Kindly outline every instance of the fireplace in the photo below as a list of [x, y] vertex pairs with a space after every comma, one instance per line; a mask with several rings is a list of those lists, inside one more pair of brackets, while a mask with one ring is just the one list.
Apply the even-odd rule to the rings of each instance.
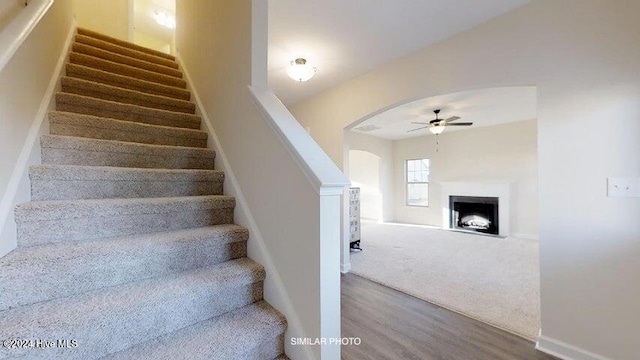
[[475, 232], [498, 235], [499, 233], [499, 198], [495, 197], [450, 196], [450, 228]]

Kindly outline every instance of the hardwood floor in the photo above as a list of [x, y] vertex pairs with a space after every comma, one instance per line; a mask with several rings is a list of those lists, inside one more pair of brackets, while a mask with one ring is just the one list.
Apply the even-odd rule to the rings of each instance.
[[342, 331], [344, 337], [360, 337], [362, 342], [359, 346], [351, 345], [342, 346], [342, 359], [349, 360], [418, 359], [423, 360], [440, 359], [463, 360], [510, 360], [515, 359], [530, 360], [551, 360], [556, 358], [535, 350], [534, 343], [504, 331], [355, 275], [347, 274], [342, 276]]

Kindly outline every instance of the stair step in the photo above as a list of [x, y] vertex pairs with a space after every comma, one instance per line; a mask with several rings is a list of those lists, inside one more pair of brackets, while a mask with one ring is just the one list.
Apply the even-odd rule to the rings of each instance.
[[85, 44], [111, 52], [150, 62], [177, 69], [179, 68], [178, 62], [137, 50], [112, 43], [85, 35], [77, 34], [75, 37], [75, 43]]
[[42, 135], [41, 140], [42, 163], [56, 165], [104, 166], [142, 168], [183, 169], [214, 169], [215, 151], [201, 148], [140, 144], [128, 142], [53, 135]]
[[99, 33], [83, 28], [77, 28], [77, 34], [87, 36], [124, 47], [147, 53], [156, 56], [164, 58], [175, 61], [175, 56], [155, 50], [151, 49], [135, 44], [115, 38]]
[[87, 80], [70, 77], [62, 77], [61, 82], [63, 92], [87, 96], [100, 99], [136, 105], [160, 109], [177, 112], [181, 112], [195, 114], [195, 104], [191, 102], [142, 92], [109, 85]]
[[134, 105], [63, 92], [56, 93], [56, 100], [57, 110], [101, 117], [138, 122], [156, 125], [170, 126], [193, 129], [200, 129], [201, 119], [198, 115], [190, 114]]
[[142, 60], [112, 52], [81, 43], [74, 43], [72, 46], [72, 51], [76, 53], [83, 54], [120, 64], [127, 65], [141, 69], [179, 78], [182, 78], [182, 72], [172, 67], [169, 67], [155, 63]]
[[184, 358], [185, 349], [192, 349], [188, 357], [192, 360], [227, 359], [247, 360], [252, 359], [273, 359], [283, 354], [283, 336], [287, 325], [284, 317], [264, 301], [261, 301], [177, 331], [109, 356], [104, 360], [165, 359], [177, 359]]
[[94, 199], [169, 197], [215, 195], [222, 195], [223, 191], [224, 172], [215, 170], [185, 170], [163, 169], [146, 169], [92, 166], [54, 165], [38, 165], [30, 167], [31, 195], [31, 201], [73, 200]]
[[183, 79], [172, 76], [162, 74], [155, 72], [142, 69], [132, 66], [121, 64], [91, 56], [74, 52], [71, 52], [69, 56], [69, 61], [74, 64], [78, 64], [113, 73], [162, 84], [179, 88], [186, 89], [186, 83]]
[[50, 134], [55, 135], [71, 136], [89, 138], [121, 141], [150, 144], [205, 148], [207, 147], [207, 133], [200, 130], [146, 124], [100, 117], [75, 113], [53, 111], [49, 113]]
[[42, 201], [29, 202], [16, 206], [15, 213], [19, 246], [23, 247], [54, 243], [95, 240], [105, 238], [207, 226], [233, 223], [233, 213], [236, 200], [232, 197], [217, 195], [204, 196], [153, 198], [78, 200]]
[[190, 92], [184, 89], [179, 88], [156, 83], [127, 76], [112, 73], [77, 64], [68, 63], [66, 66], [66, 76], [96, 82], [127, 89], [139, 91], [144, 93], [168, 97], [188, 101], [190, 100]]
[[246, 306], [261, 300], [265, 273], [261, 266], [247, 258], [243, 258], [208, 267], [108, 288], [4, 311], [0, 317], [0, 339], [73, 339], [77, 341], [78, 347], [9, 349], [0, 348], [0, 358], [23, 356], [30, 359], [96, 359], [122, 350]]
[[217, 225], [207, 227], [129, 236], [114, 239], [46, 245], [19, 249], [0, 259], [0, 311], [16, 307], [73, 295], [108, 287], [208, 266], [239, 258], [246, 257], [246, 244], [249, 234], [247, 230], [237, 225]]

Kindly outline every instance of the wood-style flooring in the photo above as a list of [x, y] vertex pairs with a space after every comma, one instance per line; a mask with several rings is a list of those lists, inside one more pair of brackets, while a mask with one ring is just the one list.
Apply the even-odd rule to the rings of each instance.
[[530, 360], [556, 360], [556, 358], [535, 350], [534, 343], [507, 332], [363, 278], [352, 274], [342, 275], [342, 332], [344, 337], [358, 337], [362, 340], [360, 346], [350, 345], [342, 345], [342, 360], [378, 360], [391, 359], [395, 360], [416, 359], [424, 360], [439, 359], [464, 360], [510, 360], [515, 359]]

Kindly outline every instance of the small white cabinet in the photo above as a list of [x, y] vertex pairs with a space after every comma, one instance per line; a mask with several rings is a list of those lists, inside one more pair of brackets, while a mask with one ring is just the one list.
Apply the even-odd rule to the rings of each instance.
[[351, 187], [349, 194], [349, 210], [350, 232], [350, 247], [354, 249], [360, 249], [361, 232], [360, 213], [360, 188], [355, 188]]

